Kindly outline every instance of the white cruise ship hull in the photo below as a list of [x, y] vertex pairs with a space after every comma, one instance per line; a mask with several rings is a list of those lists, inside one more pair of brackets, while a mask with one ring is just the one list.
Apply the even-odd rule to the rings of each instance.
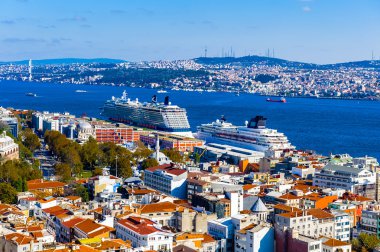
[[196, 135], [197, 138], [203, 140], [207, 143], [213, 143], [230, 145], [238, 147], [261, 152], [266, 152], [264, 151], [268, 150], [268, 146], [264, 146], [251, 143], [248, 143], [240, 141], [232, 140], [230, 139], [213, 136], [209, 133], [203, 132], [198, 131]]

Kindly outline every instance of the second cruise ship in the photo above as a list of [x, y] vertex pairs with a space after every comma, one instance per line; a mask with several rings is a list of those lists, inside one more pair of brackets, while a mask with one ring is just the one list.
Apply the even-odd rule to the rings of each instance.
[[288, 140], [288, 138], [283, 134], [274, 129], [270, 129], [266, 128], [266, 121], [267, 119], [262, 116], [257, 116], [249, 121], [246, 121], [245, 126], [236, 126], [230, 123], [228, 123], [224, 117], [209, 124], [203, 124], [197, 127], [197, 137], [207, 142], [214, 143], [229, 144], [238, 147], [264, 152], [268, 150], [276, 151], [285, 150], [291, 150], [296, 148]]
[[173, 106], [166, 95], [164, 103], [158, 103], [156, 94], [152, 98], [152, 102], [141, 102], [137, 99], [133, 100], [127, 98], [127, 94], [124, 90], [122, 97], [118, 98], [112, 97], [112, 99], [106, 101], [103, 107], [102, 115], [113, 121], [121, 122], [146, 128], [169, 132], [171, 133], [189, 137], [193, 137], [191, 132], [186, 110], [175, 105]]

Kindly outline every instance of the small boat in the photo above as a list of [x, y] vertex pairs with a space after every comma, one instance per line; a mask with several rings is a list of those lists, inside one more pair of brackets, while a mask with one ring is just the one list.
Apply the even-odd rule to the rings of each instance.
[[167, 93], [167, 91], [162, 89], [160, 90], [158, 90], [157, 93]]
[[33, 93], [26, 93], [26, 96], [37, 97], [37, 94]]
[[85, 90], [75, 90], [76, 93], [87, 93], [87, 91]]
[[279, 98], [281, 99], [277, 99], [267, 98], [266, 101], [269, 102], [275, 102], [286, 103], [286, 99], [283, 97]]

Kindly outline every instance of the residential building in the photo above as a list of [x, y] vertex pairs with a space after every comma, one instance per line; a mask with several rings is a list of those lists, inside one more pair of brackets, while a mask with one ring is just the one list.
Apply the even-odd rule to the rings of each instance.
[[304, 235], [310, 237], [317, 237], [324, 236], [332, 238], [335, 236], [334, 232], [335, 224], [334, 219], [334, 215], [320, 209], [310, 209], [305, 211], [297, 212], [289, 212], [275, 215], [275, 228], [282, 230], [288, 228], [298, 230], [299, 234]]
[[109, 238], [110, 236], [110, 232], [114, 230], [113, 228], [99, 224], [94, 221], [89, 219], [85, 219], [85, 220], [74, 225], [73, 229], [74, 233], [74, 239], [91, 238]]
[[352, 248], [352, 245], [348, 242], [344, 242], [336, 239], [326, 238], [321, 238], [322, 242], [322, 251], [325, 252], [335, 252], [339, 251], [344, 252], [351, 252]]
[[335, 211], [331, 211], [331, 213], [334, 217], [334, 221], [335, 225], [334, 230], [334, 238], [341, 241], [348, 242], [350, 241], [351, 234], [351, 230], [350, 215], [347, 213], [343, 211], [339, 210], [333, 210]]
[[133, 248], [138, 249], [143, 251], [147, 250], [166, 251], [172, 251], [173, 237], [174, 235], [171, 233], [160, 229], [158, 225], [154, 222], [148, 219], [139, 217], [133, 217], [131, 216], [126, 219], [119, 220], [116, 225], [116, 237], [121, 239], [125, 241], [127, 240], [131, 241]]
[[275, 238], [276, 238], [275, 242], [276, 252], [326, 252], [322, 250], [322, 240], [316, 239], [300, 234], [297, 230], [293, 228], [289, 229], [287, 228], [283, 229], [279, 229], [275, 228]]
[[208, 231], [207, 233], [217, 240], [218, 240], [217, 249], [218, 251], [222, 252], [226, 252], [233, 251], [234, 230], [234, 226], [231, 218], [221, 218], [216, 220], [210, 221], [208, 221]]
[[380, 209], [375, 209], [373, 210], [363, 210], [362, 212], [360, 224], [360, 231], [363, 232], [373, 235], [376, 235], [379, 239], [380, 237]]
[[175, 242], [177, 246], [182, 245], [186, 246], [200, 252], [215, 252], [217, 248], [217, 241], [209, 235], [205, 233], [184, 233], [177, 235], [175, 238]]
[[159, 191], [162, 193], [176, 197], [180, 199], [187, 199], [187, 174], [188, 174], [187, 170], [177, 168], [172, 164], [163, 164], [155, 167], [147, 168], [144, 172], [144, 184], [149, 187]]
[[270, 224], [266, 223], [261, 223], [259, 224], [251, 224], [248, 226], [235, 232], [235, 239], [234, 252], [274, 252], [274, 228]]
[[56, 181], [48, 181], [41, 179], [37, 179], [33, 180], [27, 181], [28, 190], [33, 193], [40, 194], [47, 196], [59, 196], [64, 194], [64, 188], [67, 184], [62, 182]]
[[352, 193], [375, 199], [376, 191], [376, 174], [372, 172], [365, 169], [356, 168], [351, 166], [346, 166], [328, 164], [320, 172], [316, 172], [313, 181], [313, 185], [318, 187], [342, 189], [352, 192]]

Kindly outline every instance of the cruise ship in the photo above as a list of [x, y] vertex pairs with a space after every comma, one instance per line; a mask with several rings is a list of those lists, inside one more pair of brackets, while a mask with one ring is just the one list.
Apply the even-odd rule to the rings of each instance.
[[163, 131], [175, 134], [189, 137], [193, 137], [188, 120], [186, 110], [175, 105], [172, 105], [167, 95], [165, 98], [164, 103], [157, 102], [157, 96], [154, 95], [151, 102], [141, 102], [137, 99], [133, 100], [127, 97], [125, 90], [120, 98], [111, 97], [113, 98], [105, 102], [101, 115], [106, 117], [110, 120], [146, 128]]
[[282, 150], [295, 149], [295, 146], [291, 145], [286, 136], [274, 129], [270, 129], [266, 128], [266, 121], [267, 119], [262, 116], [257, 116], [249, 121], [245, 121], [245, 126], [236, 126], [226, 121], [226, 120], [222, 115], [222, 118], [208, 124], [203, 124], [197, 127], [197, 137], [201, 139], [211, 143], [229, 144], [234, 146], [262, 152], [269, 150], [275, 151]]

